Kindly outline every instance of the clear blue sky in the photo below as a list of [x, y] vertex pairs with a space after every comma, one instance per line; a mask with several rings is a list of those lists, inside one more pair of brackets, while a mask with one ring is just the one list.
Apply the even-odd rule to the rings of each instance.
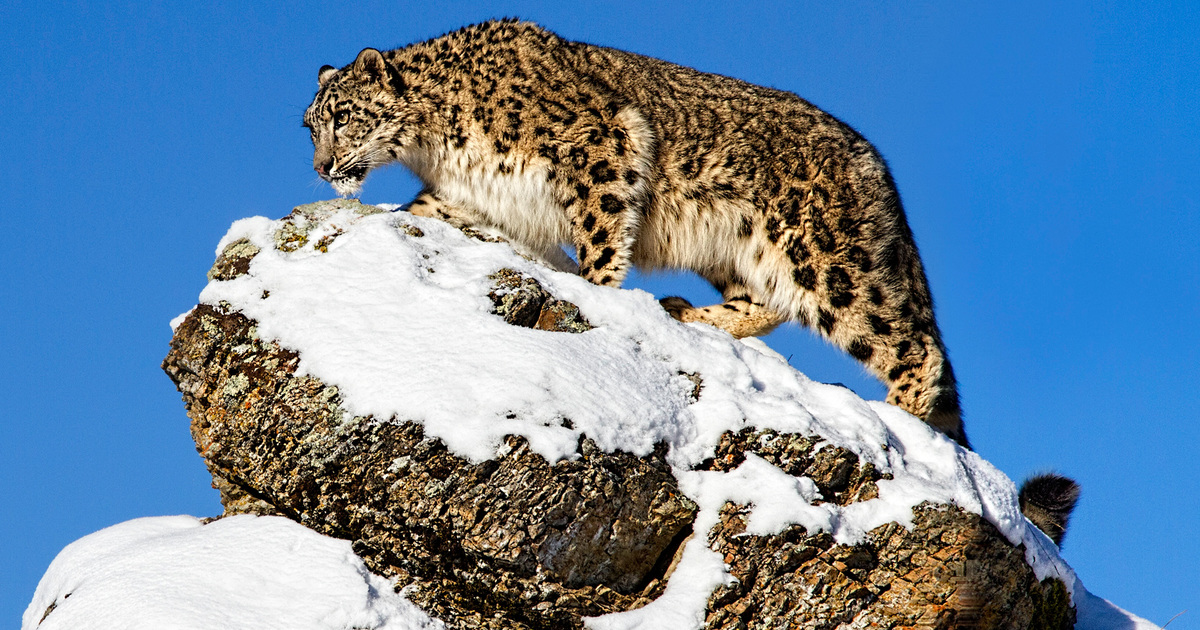
[[[191, 442], [180, 396], [158, 366], [170, 341], [169, 319], [194, 305], [218, 239], [233, 220], [250, 215], [282, 216], [293, 206], [334, 195], [311, 171], [311, 145], [300, 123], [322, 64], [348, 64], [362, 47], [393, 48], [491, 17], [514, 15], [535, 20], [567, 37], [622, 48], [796, 92], [851, 124], [877, 145], [892, 167], [933, 286], [940, 321], [962, 389], [972, 443], [1013, 478], [1052, 468], [1077, 478], [1085, 489], [1064, 552], [1092, 591], [1160, 624], [1187, 608], [1171, 629], [1200, 628], [1200, 464], [1200, 73], [1200, 11], [1188, 3], [1098, 2], [877, 3], [718, 2], [488, 3], [382, 2], [335, 9], [336, 3], [287, 2], [250, 8], [214, 3], [195, 13], [167, 3], [112, 6], [9, 2], [0, 7], [0, 136], [5, 152], [0, 313], [0, 619], [18, 619], [46, 565], [64, 545], [99, 528], [144, 515], [219, 513], [217, 496]], [[884, 391], [851, 360], [791, 326], [767, 341], [805, 373], [879, 399]], [[401, 168], [374, 173], [362, 194], [366, 202], [405, 202], [416, 184]], [[630, 284], [707, 300], [707, 289], [690, 280], [658, 276]]]

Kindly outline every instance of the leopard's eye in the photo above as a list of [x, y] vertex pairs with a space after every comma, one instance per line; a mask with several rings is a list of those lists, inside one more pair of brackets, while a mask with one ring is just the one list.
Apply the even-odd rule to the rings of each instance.
[[347, 124], [350, 118], [350, 115], [348, 111], [340, 111], [335, 114], [334, 119], [334, 124], [335, 128], [341, 127]]

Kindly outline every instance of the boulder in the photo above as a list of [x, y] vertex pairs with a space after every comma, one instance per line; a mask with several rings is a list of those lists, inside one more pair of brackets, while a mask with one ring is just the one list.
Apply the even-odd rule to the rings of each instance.
[[[389, 578], [408, 599], [452, 628], [554, 628], [660, 626], [670, 606], [696, 575], [684, 551], [718, 554], [726, 568], [715, 587], [701, 591], [703, 611], [683, 612], [687, 623], [708, 628], [1071, 628], [1075, 620], [1065, 573], [1038, 576], [1030, 550], [1039, 535], [1009, 517], [984, 518], [988, 502], [950, 501], [936, 492], [912, 505], [899, 522], [876, 523], [871, 509], [909, 474], [894, 464], [906, 454], [876, 443], [871, 451], [817, 432], [788, 431], [747, 420], [714, 433], [718, 437], [688, 460], [681, 445], [664, 438], [644, 449], [617, 450], [589, 424], [564, 416], [553, 429], [576, 436], [573, 454], [551, 457], [530, 434], [508, 433], [486, 459], [448, 443], [402, 404], [388, 417], [362, 411], [340, 383], [325, 382], [304, 366], [304, 348], [293, 348], [260, 331], [260, 323], [235, 303], [210, 296], [178, 322], [163, 368], [182, 392], [194, 439], [220, 493], [226, 514], [282, 515], [322, 534], [347, 540], [372, 571]], [[350, 200], [303, 206], [274, 226], [274, 243], [230, 235], [209, 275], [217, 285], [255, 274], [255, 258], [273, 246], [276, 254], [326, 255], [363, 218], [384, 212]], [[491, 312], [507, 326], [538, 330], [544, 335], [595, 335], [591, 312], [561, 295], [529, 265], [514, 263], [486, 275]], [[759, 501], [723, 500], [709, 506], [686, 480], [750, 470], [761, 465], [808, 498], [796, 508], [834, 515], [826, 527], [798, 517], [764, 529], [753, 512]], [[683, 411], [718, 403], [724, 370], [675, 370]], [[452, 251], [467, 240], [404, 213], [395, 213], [398, 238], [433, 240], [436, 251]], [[922, 433], [961, 460], [976, 457]], [[852, 516], [867, 524], [857, 535], [846, 534]], [[504, 420], [521, 423], [526, 410], [515, 409]], [[503, 385], [504, 365], [487, 377]], [[923, 432], [920, 423], [903, 425], [903, 432]], [[628, 391], [601, 391], [599, 396], [630, 396]], [[395, 326], [437, 326], [408, 320]], [[664, 318], [661, 326], [683, 326]]]

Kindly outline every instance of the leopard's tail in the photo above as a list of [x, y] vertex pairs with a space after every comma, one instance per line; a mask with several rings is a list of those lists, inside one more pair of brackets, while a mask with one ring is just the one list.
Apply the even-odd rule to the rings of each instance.
[[1060, 546], [1065, 535], [1071, 513], [1075, 507], [1080, 494], [1080, 487], [1074, 480], [1054, 473], [1045, 473], [1027, 479], [1022, 485], [1019, 492], [1019, 501], [1022, 514]]

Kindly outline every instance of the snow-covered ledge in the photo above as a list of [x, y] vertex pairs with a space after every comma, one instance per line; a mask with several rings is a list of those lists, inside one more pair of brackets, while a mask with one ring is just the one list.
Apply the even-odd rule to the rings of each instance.
[[[712, 328], [672, 321], [649, 293], [602, 288], [522, 258], [504, 244], [473, 238], [445, 224], [344, 200], [301, 207], [281, 222], [258, 217], [237, 222], [223, 240], [200, 307], [173, 321], [177, 336], [165, 366], [186, 396], [194, 434], [230, 512], [280, 513], [321, 532], [351, 539], [370, 569], [386, 573], [418, 604], [456, 627], [528, 627], [559, 622], [601, 628], [755, 627], [784, 616], [798, 627], [852, 626], [905, 618], [911, 622], [1015, 621], [1021, 615], [1046, 627], [1064, 627], [1067, 597], [1077, 611], [1079, 628], [1154, 627], [1089, 594], [1049, 540], [1020, 515], [1014, 483], [978, 455], [962, 449], [915, 418], [885, 403], [864, 401], [844, 388], [810, 381], [757, 339], [736, 340]], [[91, 576], [105, 554], [85, 554], [70, 548], [42, 582], [23, 627], [46, 627], [66, 615], [71, 576]], [[426, 627], [429, 621], [398, 606], [396, 615], [360, 627]], [[536, 306], [524, 327], [497, 314], [530, 302]], [[1020, 593], [988, 591], [992, 580], [1022, 584]], [[523, 506], [514, 517], [500, 515], [509, 501]], [[442, 600], [435, 591], [459, 578]]]

